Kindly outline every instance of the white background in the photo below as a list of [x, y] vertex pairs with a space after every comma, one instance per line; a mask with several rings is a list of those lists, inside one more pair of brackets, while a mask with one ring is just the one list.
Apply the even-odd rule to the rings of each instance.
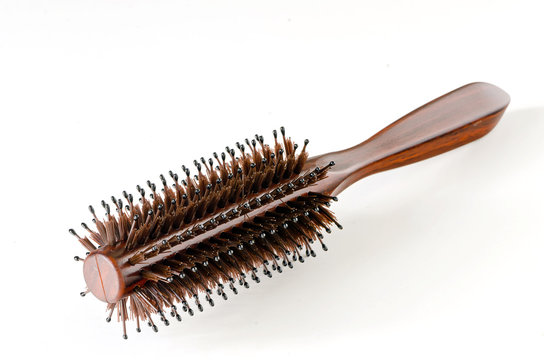
[[[540, 1], [194, 1], [1, 1], [0, 5], [1, 239], [1, 357], [109, 358], [252, 359], [282, 358], [449, 359], [542, 359], [544, 355], [544, 229], [544, 143], [544, 28]], [[166, 172], [259, 132], [269, 139], [272, 129], [283, 125], [298, 143], [309, 137], [311, 155], [336, 150], [357, 144], [397, 118], [437, 96], [473, 81], [493, 82], [511, 94], [512, 104], [495, 130], [482, 140], [428, 161], [367, 178], [343, 192], [334, 208], [345, 228], [325, 237], [330, 251], [256, 285], [225, 302], [216, 297], [216, 306], [154, 333], [145, 327], [139, 335], [129, 323], [129, 341], [122, 340], [120, 324], [105, 322], [105, 305], [90, 295], [82, 299], [79, 294], [85, 287], [80, 264], [71, 259], [85, 252], [67, 230], [91, 219], [86, 206], [100, 202]]]

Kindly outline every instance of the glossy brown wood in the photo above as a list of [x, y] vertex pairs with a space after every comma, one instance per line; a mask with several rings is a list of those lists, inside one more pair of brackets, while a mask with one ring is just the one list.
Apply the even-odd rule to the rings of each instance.
[[84, 266], [84, 277], [88, 290], [100, 300], [105, 302], [114, 303], [123, 297], [124, 297], [126, 289], [124, 276], [121, 272], [121, 268], [115, 259], [101, 252], [94, 252], [85, 259]]
[[337, 164], [329, 172], [329, 177], [316, 185], [319, 189], [313, 190], [336, 195], [355, 182], [369, 175], [409, 164], [438, 155], [480, 138], [492, 130], [503, 114], [510, 101], [509, 95], [496, 86], [485, 83], [471, 83], [444, 95], [424, 105], [401, 118], [367, 140], [360, 144], [345, 150], [326, 154], [308, 159], [308, 168], [333, 161]]

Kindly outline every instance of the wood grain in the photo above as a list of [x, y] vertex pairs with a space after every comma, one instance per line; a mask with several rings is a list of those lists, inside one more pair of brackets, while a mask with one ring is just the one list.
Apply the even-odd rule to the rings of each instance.
[[310, 168], [334, 161], [336, 165], [330, 170], [328, 178], [318, 184], [318, 191], [333, 195], [336, 195], [355, 182], [372, 174], [406, 165], [438, 155], [478, 139], [491, 131], [500, 119], [509, 103], [510, 98], [504, 91], [493, 85], [485, 83], [471, 83], [444, 95], [424, 105], [401, 118], [360, 144], [344, 150], [310, 158], [306, 165]]

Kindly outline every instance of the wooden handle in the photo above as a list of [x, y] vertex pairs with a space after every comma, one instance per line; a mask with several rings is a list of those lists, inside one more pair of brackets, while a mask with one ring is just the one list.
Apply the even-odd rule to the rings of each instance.
[[326, 154], [309, 160], [313, 164], [323, 164], [333, 160], [336, 165], [330, 170], [326, 192], [335, 195], [362, 178], [375, 173], [413, 163], [443, 153], [480, 138], [493, 129], [509, 104], [510, 98], [504, 91], [493, 85], [485, 83], [472, 83], [459, 88], [428, 103], [401, 118], [359, 145], [342, 151]]

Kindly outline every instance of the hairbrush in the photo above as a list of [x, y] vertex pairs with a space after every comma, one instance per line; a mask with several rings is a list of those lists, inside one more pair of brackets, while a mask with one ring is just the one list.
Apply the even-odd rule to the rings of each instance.
[[158, 329], [152, 317], [157, 317], [166, 325], [170, 325], [166, 312], [179, 321], [183, 312], [194, 315], [192, 306], [203, 312], [203, 301], [214, 306], [213, 293], [226, 300], [230, 293], [238, 294], [237, 286], [249, 287], [248, 279], [260, 283], [259, 273], [271, 278], [273, 270], [278, 273], [316, 254], [312, 246], [319, 245], [326, 251], [322, 231], [329, 233], [332, 225], [342, 228], [329, 206], [345, 188], [366, 176], [419, 161], [445, 152], [480, 138], [493, 129], [509, 104], [509, 96], [499, 88], [485, 83], [472, 83], [459, 88], [428, 103], [401, 118], [362, 143], [348, 149], [308, 158], [307, 139], [301, 149], [286, 135], [284, 128], [273, 132], [274, 144], [268, 146], [260, 135], [235, 145], [238, 151], [230, 147], [208, 159], [195, 160], [193, 177], [189, 168], [182, 165], [182, 176], [170, 170], [168, 179], [160, 174], [161, 186], [147, 180], [147, 187], [136, 186], [137, 198], [123, 190], [122, 198], [111, 197], [112, 205], [102, 200], [105, 216], [100, 220], [93, 207], [89, 206], [94, 227], [81, 223], [87, 235], [79, 236], [73, 229], [69, 229], [87, 251], [86, 257], [75, 256], [75, 261], [83, 261], [83, 273], [87, 288], [81, 295], [91, 292], [95, 297], [107, 303], [107, 321], [111, 321], [114, 311], [123, 328], [123, 337], [127, 339], [126, 320], [135, 320], [138, 333], [142, 322], [147, 322], [154, 332]]

